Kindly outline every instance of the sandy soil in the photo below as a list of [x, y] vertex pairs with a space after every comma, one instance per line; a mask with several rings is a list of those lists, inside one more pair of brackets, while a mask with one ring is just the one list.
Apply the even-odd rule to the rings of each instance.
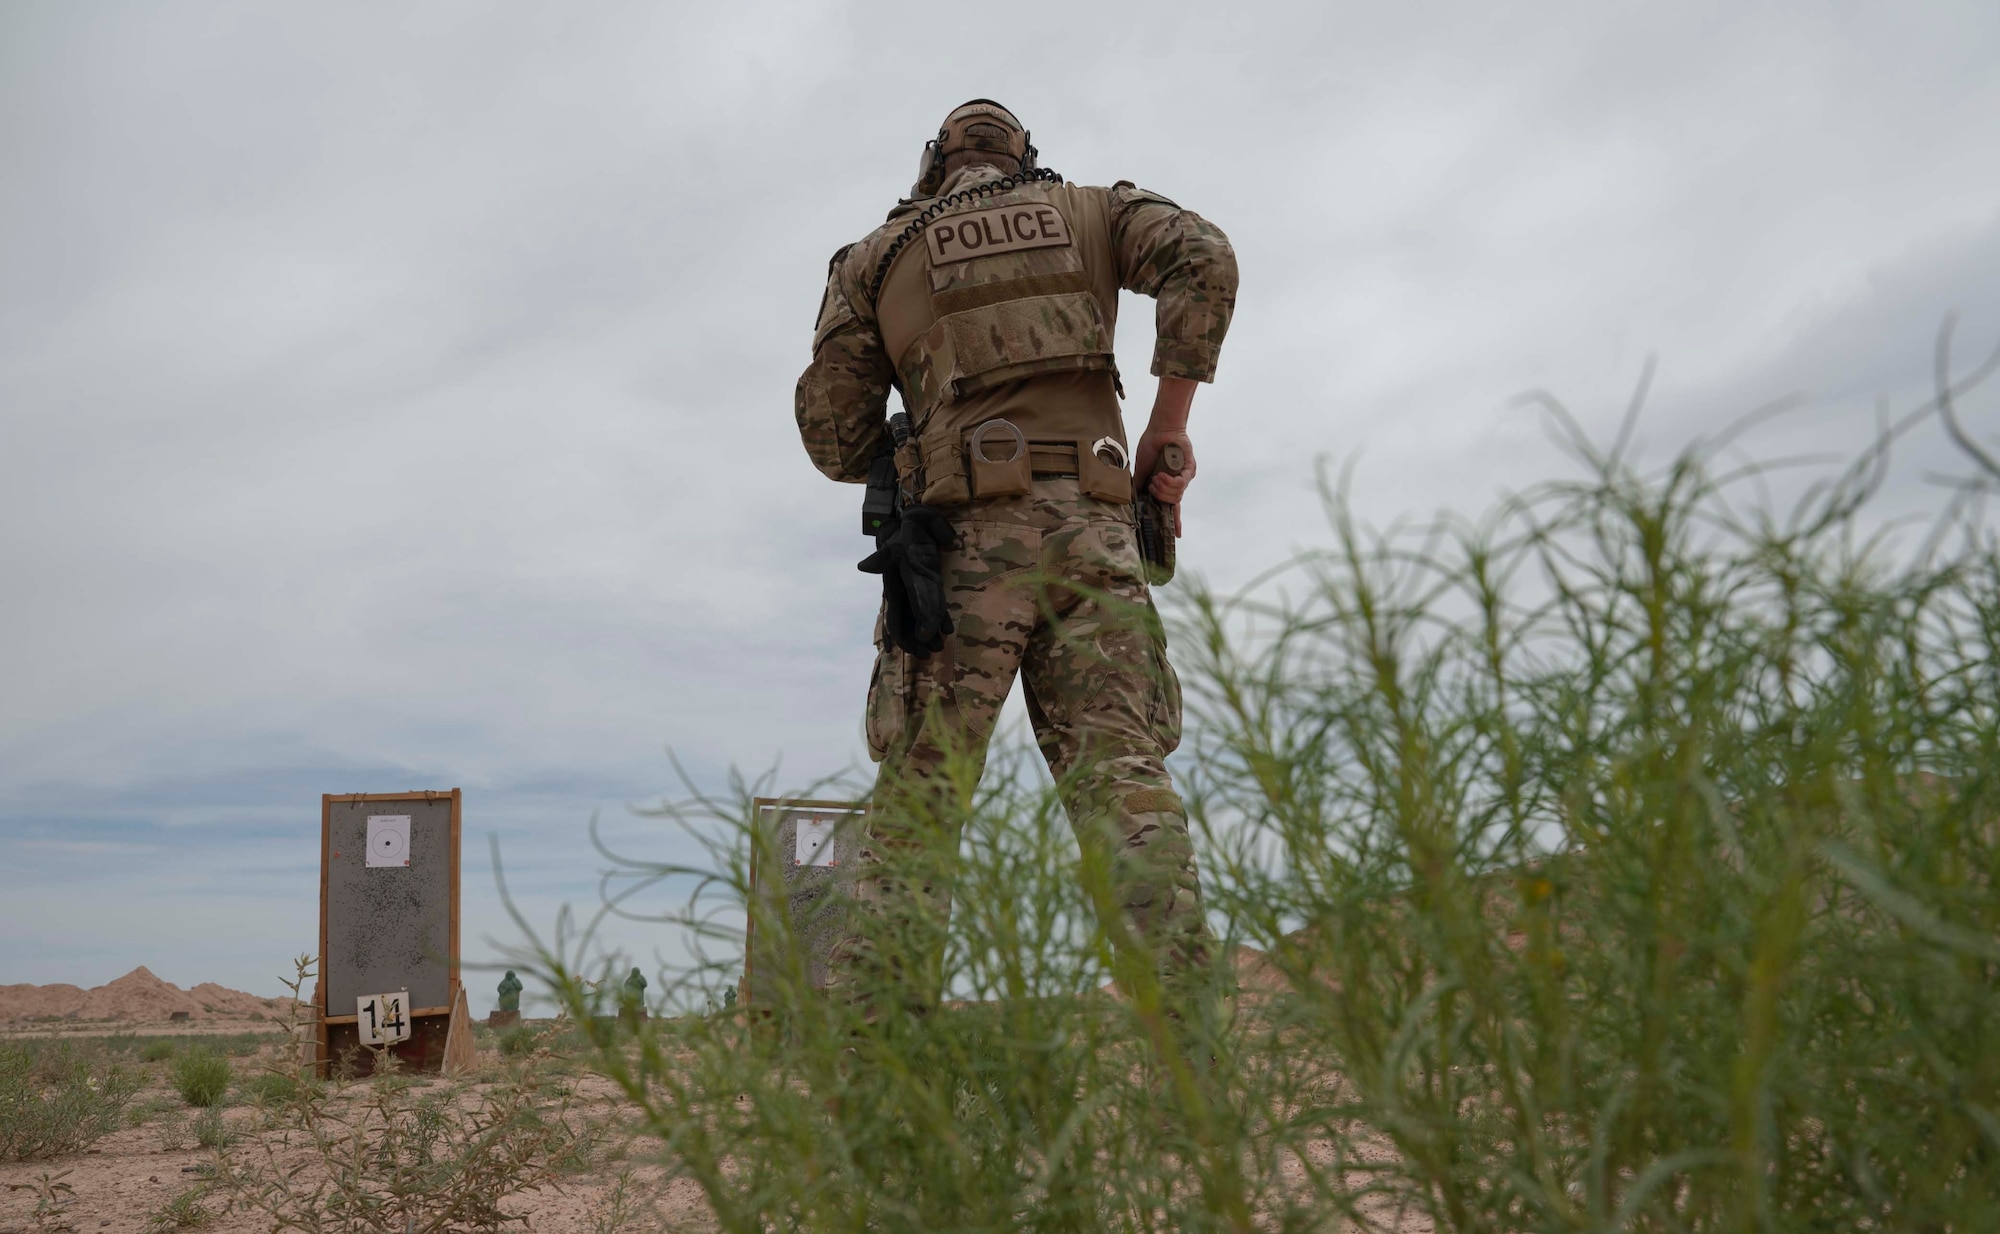
[[[176, 1195], [196, 1185], [213, 1152], [197, 1146], [187, 1124], [196, 1112], [185, 1109], [168, 1085], [168, 1063], [143, 1063], [134, 1055], [127, 1057], [148, 1079], [129, 1107], [143, 1121], [110, 1134], [79, 1155], [50, 1161], [0, 1164], [0, 1234], [38, 1234], [41, 1229], [68, 1228], [82, 1234], [140, 1234], [151, 1216]], [[290, 1011], [284, 1000], [266, 999], [206, 983], [184, 992], [142, 968], [90, 991], [67, 985], [0, 987], [0, 1037], [99, 1036], [120, 1032], [159, 1036], [262, 1032], [271, 1036], [259, 1057], [233, 1059], [238, 1076], [254, 1075], [280, 1048], [279, 1023]], [[661, 1167], [648, 1163], [646, 1144], [620, 1145], [612, 1132], [612, 1146], [597, 1169], [549, 1189], [515, 1198], [506, 1207], [530, 1220], [529, 1229], [550, 1234], [614, 1234], [622, 1230], [708, 1230], [716, 1227], [698, 1188], [686, 1180], [666, 1181]], [[581, 1072], [567, 1077], [577, 1115], [607, 1129], [619, 1126], [621, 1098], [608, 1080]], [[1252, 1005], [1288, 984], [1262, 953], [1244, 947], [1236, 957], [1242, 999]], [[240, 1158], [261, 1154], [257, 1136], [280, 1145], [282, 1132], [263, 1129], [263, 1113], [241, 1104], [224, 1109], [223, 1117], [240, 1138], [229, 1154]], [[62, 1176], [75, 1192], [60, 1214], [68, 1227], [36, 1225], [32, 1182], [43, 1173]], [[444, 1085], [463, 1106], [476, 1101], [499, 1077], [499, 1061], [489, 1038], [483, 1041], [479, 1072], [461, 1081], [424, 1077], [428, 1086]], [[269, 1220], [245, 1213], [219, 1215], [200, 1228], [220, 1234], [262, 1234]], [[1430, 1222], [1406, 1214], [1398, 1228], [1412, 1234], [1430, 1234]], [[304, 1149], [280, 1147], [285, 1166], [310, 1163]], [[363, 1082], [333, 1101], [360, 1101], [369, 1089]], [[627, 1177], [624, 1207], [613, 1214], [619, 1177]], [[1368, 1205], [1372, 1216], [1386, 1223], [1395, 1219], [1385, 1206]], [[1322, 1168], [1333, 1163], [1330, 1150], [1311, 1154]], [[168, 1021], [173, 1010], [190, 1010], [189, 1020]], [[1394, 1154], [1385, 1141], [1378, 1150]]]
[[[149, 1081], [131, 1103], [144, 1122], [111, 1133], [83, 1153], [50, 1161], [0, 1164], [0, 1234], [40, 1234], [33, 1217], [36, 1197], [26, 1188], [40, 1173], [61, 1174], [75, 1193], [60, 1215], [77, 1234], [143, 1234], [151, 1217], [180, 1192], [196, 1185], [213, 1152], [195, 1145], [188, 1123], [197, 1112], [184, 1109], [167, 1084], [167, 1063], [138, 1064]], [[571, 1092], [571, 1121], [605, 1130], [596, 1168], [553, 1187], [507, 1201], [507, 1211], [529, 1218], [528, 1229], [546, 1234], [613, 1234], [661, 1229], [703, 1231], [717, 1228], [700, 1190], [686, 1179], [666, 1180], [664, 1170], [650, 1160], [648, 1142], [623, 1139], [623, 1098], [609, 1080], [580, 1070], [561, 1077]], [[228, 1155], [243, 1162], [261, 1158], [260, 1139], [274, 1146], [280, 1168], [313, 1168], [311, 1153], [286, 1141], [284, 1131], [267, 1129], [262, 1111], [241, 1104], [225, 1108], [222, 1117], [239, 1138]], [[426, 1089], [451, 1092], [463, 1108], [477, 1101], [500, 1078], [499, 1058], [489, 1042], [482, 1047], [479, 1072], [461, 1081], [419, 1076]], [[1374, 1220], [1409, 1234], [1431, 1234], [1431, 1222], [1414, 1214], [1397, 1215], [1388, 1200], [1379, 1198], [1362, 1206]], [[200, 1229], [218, 1234], [264, 1234], [269, 1220], [250, 1213], [219, 1213]], [[262, 1061], [275, 1058], [277, 1036], [259, 1057], [234, 1059], [238, 1076], [256, 1074]], [[1394, 1147], [1379, 1138], [1358, 1144], [1363, 1161], [1388, 1160]], [[363, 1080], [330, 1099], [335, 1104], [365, 1100], [371, 1083]], [[1331, 1144], [1307, 1153], [1321, 1169], [1335, 1164]], [[1303, 1184], [1303, 1168], [1291, 1162], [1283, 1170], [1293, 1184]], [[620, 1176], [627, 1178], [622, 1211], [615, 1204]]]
[[[39, 1174], [62, 1175], [75, 1194], [60, 1214], [78, 1234], [141, 1234], [150, 1216], [178, 1193], [199, 1183], [198, 1170], [213, 1159], [211, 1151], [197, 1146], [185, 1124], [196, 1111], [184, 1110], [167, 1085], [166, 1064], [145, 1064], [149, 1083], [134, 1099], [131, 1109], [147, 1111], [143, 1124], [113, 1132], [81, 1154], [48, 1161], [0, 1164], [0, 1234], [39, 1234], [32, 1190], [8, 1188], [31, 1184]], [[698, 1190], [684, 1180], [662, 1185], [663, 1171], [634, 1150], [630, 1156], [614, 1142], [603, 1165], [593, 1172], [508, 1202], [508, 1210], [531, 1218], [529, 1228], [542, 1234], [612, 1234], [616, 1230], [705, 1229], [713, 1227]], [[610, 1123], [619, 1101], [609, 1080], [579, 1074], [566, 1080], [574, 1092], [574, 1108], [582, 1118]], [[277, 1131], [259, 1131], [263, 1115], [253, 1107], [238, 1105], [223, 1109], [225, 1123], [242, 1138], [229, 1151], [234, 1158], [258, 1153], [257, 1135], [282, 1145]], [[493, 1084], [498, 1070], [490, 1051], [482, 1057], [482, 1071], [462, 1082], [422, 1076], [427, 1085], [444, 1085], [467, 1105]], [[227, 1214], [199, 1227], [213, 1234], [263, 1234], [269, 1220], [248, 1214]], [[627, 1217], [615, 1225], [610, 1222], [613, 1194], [619, 1174], [629, 1174]], [[288, 1165], [309, 1159], [303, 1149], [280, 1147], [280, 1158]], [[254, 1074], [258, 1059], [234, 1059], [239, 1074]], [[357, 1100], [367, 1092], [364, 1082], [336, 1100]]]

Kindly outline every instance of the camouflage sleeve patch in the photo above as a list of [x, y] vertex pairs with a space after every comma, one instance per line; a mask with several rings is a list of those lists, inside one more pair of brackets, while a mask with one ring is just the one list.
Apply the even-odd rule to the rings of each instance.
[[854, 246], [850, 245], [839, 249], [829, 262], [828, 277], [816, 321], [812, 347], [815, 353], [827, 337], [843, 326], [857, 319], [843, 284], [842, 265]]
[[1112, 190], [1115, 202], [1147, 202], [1160, 204], [1178, 210], [1178, 204], [1165, 196], [1148, 190], [1138, 188], [1130, 181], [1120, 180], [1113, 185]]
[[1156, 298], [1156, 342], [1152, 373], [1211, 382], [1234, 309], [1238, 280], [1236, 257], [1224, 232], [1209, 221], [1159, 195], [1121, 181], [1111, 189], [1111, 238], [1122, 287]]
[[795, 417], [805, 450], [817, 469], [835, 480], [859, 483], [867, 481], [871, 462], [887, 441], [885, 417], [893, 370], [874, 322], [856, 312], [848, 292], [845, 265], [849, 249], [843, 249], [833, 258], [814, 333], [812, 360], [795, 387]]

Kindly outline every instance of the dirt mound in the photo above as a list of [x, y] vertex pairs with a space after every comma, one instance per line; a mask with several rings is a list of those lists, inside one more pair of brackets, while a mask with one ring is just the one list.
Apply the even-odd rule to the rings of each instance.
[[[1231, 958], [1237, 990], [1244, 997], [1254, 999], [1265, 997], [1273, 993], [1288, 991], [1293, 988], [1289, 980], [1264, 951], [1246, 944], [1238, 944]], [[1101, 990], [1115, 998], [1122, 997], [1114, 981], [1104, 985]]]
[[1265, 952], [1247, 945], [1238, 945], [1234, 959], [1234, 969], [1239, 989], [1247, 993], [1265, 994], [1290, 990], [1290, 983], [1271, 961]]
[[187, 991], [161, 979], [143, 966], [109, 983], [86, 990], [71, 984], [20, 984], [0, 986], [0, 1022], [57, 1019], [146, 1023], [169, 1021], [176, 1012], [185, 1012], [190, 1020], [241, 1020], [281, 1016], [286, 1000], [268, 999], [204, 982]]
[[188, 993], [205, 1008], [213, 1009], [216, 1014], [246, 1018], [257, 1015], [281, 1014], [289, 999], [266, 998], [227, 988], [211, 982], [204, 982], [193, 987]]

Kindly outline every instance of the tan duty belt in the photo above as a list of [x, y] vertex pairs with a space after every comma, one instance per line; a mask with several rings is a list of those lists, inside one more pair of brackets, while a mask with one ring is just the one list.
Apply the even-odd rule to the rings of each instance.
[[1075, 478], [1079, 476], [1078, 451], [1074, 444], [1029, 442], [1030, 469], [1035, 478]]
[[[964, 459], [972, 499], [1028, 495], [1035, 480], [1076, 478], [1085, 496], [1117, 504], [1130, 503], [1133, 491], [1123, 446], [1110, 437], [1101, 438], [1093, 445], [1082, 439], [1066, 441], [1030, 440], [1019, 427], [1003, 419], [992, 419], [967, 431]], [[988, 452], [996, 445], [1005, 449], [1004, 455]]]

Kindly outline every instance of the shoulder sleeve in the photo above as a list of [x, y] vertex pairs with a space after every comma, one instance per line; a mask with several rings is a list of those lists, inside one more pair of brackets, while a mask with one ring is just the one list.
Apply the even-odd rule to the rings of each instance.
[[1236, 258], [1226, 235], [1211, 222], [1161, 196], [1121, 181], [1109, 190], [1111, 243], [1122, 287], [1156, 298], [1156, 342], [1152, 373], [1212, 382], [1220, 350], [1234, 310], [1238, 279]]
[[812, 360], [795, 387], [795, 417], [805, 450], [816, 467], [832, 479], [848, 482], [866, 482], [873, 458], [887, 445], [886, 405], [893, 372], [870, 307], [866, 306], [855, 278], [854, 254], [866, 246], [847, 246], [833, 255], [813, 337]]

